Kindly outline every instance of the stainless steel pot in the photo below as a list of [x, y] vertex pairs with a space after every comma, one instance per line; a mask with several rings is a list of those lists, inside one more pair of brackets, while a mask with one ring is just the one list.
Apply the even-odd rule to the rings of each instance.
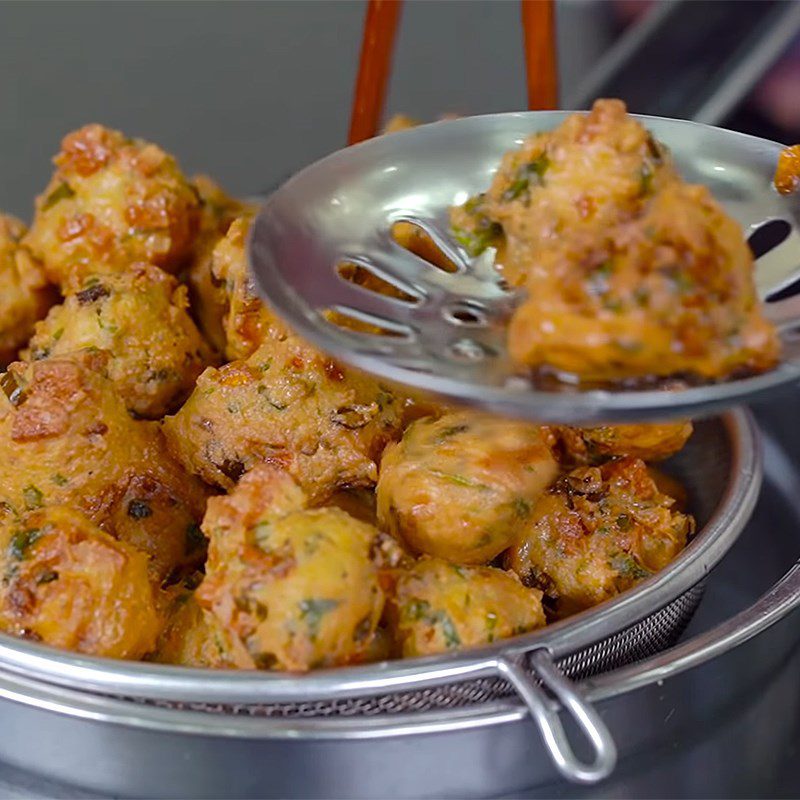
[[[756, 427], [745, 412], [733, 412], [722, 418], [699, 423], [694, 441], [671, 466], [689, 487], [701, 531], [684, 553], [666, 570], [616, 600], [544, 630], [478, 651], [294, 676], [276, 674], [212, 672], [87, 658], [4, 637], [0, 643], [0, 698], [7, 735], [0, 738], [0, 758], [30, 768], [34, 752], [36, 767], [54, 777], [111, 792], [184, 796], [362, 796], [419, 794], [421, 786], [430, 794], [486, 795], [519, 787], [521, 773], [533, 784], [554, 773], [548, 755], [562, 774], [579, 781], [597, 780], [611, 771], [615, 749], [602, 717], [594, 708], [694, 667], [758, 634], [800, 603], [800, 567], [795, 567], [751, 608], [702, 636], [648, 658], [572, 684], [553, 664], [582, 664], [606, 669], [642, 656], [644, 650], [630, 646], [631, 637], [646, 641], [654, 619], [671, 628], [664, 614], [678, 601], [693, 604], [699, 583], [733, 544], [752, 512], [762, 477]], [[577, 757], [567, 740], [583, 732]], [[544, 746], [532, 733], [531, 716], [542, 730]], [[566, 710], [567, 729], [562, 729], [558, 714]], [[416, 778], [403, 780], [404, 765]], [[457, 765], [444, 754], [459, 753]]]

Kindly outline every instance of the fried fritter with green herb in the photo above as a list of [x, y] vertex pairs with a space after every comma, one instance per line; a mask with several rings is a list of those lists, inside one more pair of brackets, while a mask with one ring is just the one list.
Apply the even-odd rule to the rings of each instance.
[[286, 473], [262, 464], [246, 475], [230, 495], [210, 499], [202, 530], [210, 540], [206, 577], [197, 590], [198, 601], [243, 642], [258, 668], [300, 671], [363, 661], [372, 651], [372, 642], [385, 602], [379, 579], [378, 555], [382, 537], [375, 528], [348, 515], [339, 508], [308, 509], [306, 495]]
[[400, 435], [403, 402], [371, 378], [341, 366], [293, 336], [268, 338], [247, 361], [234, 361], [218, 369], [207, 369], [199, 378], [194, 392], [176, 415], [165, 420], [163, 427], [172, 451], [188, 469], [210, 483], [229, 491], [243, 474], [259, 463], [268, 463], [288, 471], [316, 503], [343, 487], [371, 487], [377, 479], [377, 462], [386, 443]]
[[388, 446], [382, 460], [377, 490], [377, 513], [380, 526], [406, 543], [414, 552], [436, 556], [461, 564], [478, 564], [490, 561], [511, 544], [519, 527], [531, 512], [539, 496], [557, 477], [558, 466], [549, 449], [540, 426], [473, 411], [455, 411], [439, 417], [418, 420], [407, 428], [400, 442]]
[[84, 514], [65, 506], [52, 506], [16, 515], [7, 508], [0, 511], [0, 568], [4, 572], [0, 585], [0, 627], [7, 633], [90, 655], [130, 659], [139, 659], [154, 648], [161, 624], [148, 574], [148, 557], [129, 544], [115, 539], [95, 525]]
[[440, 559], [423, 557], [410, 569], [398, 571], [390, 598], [387, 616], [390, 631], [399, 655], [410, 657], [436, 654], [463, 647], [478, 646], [534, 630], [546, 624], [539, 590], [525, 587], [514, 574], [497, 568], [481, 566], [460, 566]]
[[86, 278], [39, 322], [24, 357], [33, 360], [89, 350], [106, 355], [101, 368], [102, 373], [111, 380], [130, 411], [143, 418], [158, 419], [179, 406], [192, 390], [196, 379], [211, 360], [211, 352], [188, 313], [187, 290], [174, 277], [151, 265], [137, 263], [124, 272]]
[[108, 533], [148, 554], [152, 580], [158, 584], [202, 563], [206, 544], [197, 527], [204, 512], [207, 489], [169, 455], [158, 422], [133, 421], [112, 383], [95, 368], [75, 358], [64, 359], [51, 358], [31, 363], [14, 363], [0, 378], [0, 449], [6, 456], [0, 460], [0, 502], [18, 515], [53, 505], [68, 505], [78, 509]]
[[69, 134], [63, 139], [60, 152], [54, 159], [56, 170], [47, 188], [37, 199], [34, 222], [24, 242], [43, 263], [49, 279], [65, 289], [99, 268], [110, 272], [124, 271], [131, 262], [148, 262], [170, 271], [178, 271], [190, 255], [200, 221], [200, 202], [197, 193], [180, 171], [175, 159], [153, 144], [92, 123]]
[[694, 529], [694, 519], [673, 509], [674, 499], [661, 493], [641, 459], [624, 458], [608, 462], [599, 467], [580, 467], [563, 476], [550, 491], [542, 495], [521, 527], [517, 540], [505, 555], [505, 566], [517, 573], [525, 585], [540, 588], [556, 616], [561, 617], [589, 608], [611, 598], [667, 566], [683, 549]]

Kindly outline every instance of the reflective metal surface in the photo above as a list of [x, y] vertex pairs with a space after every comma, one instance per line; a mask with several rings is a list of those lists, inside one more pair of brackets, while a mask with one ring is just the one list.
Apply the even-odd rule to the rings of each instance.
[[[332, 355], [385, 379], [504, 414], [543, 421], [588, 422], [703, 415], [769, 392], [800, 378], [800, 343], [794, 334], [799, 313], [791, 299], [772, 304], [784, 330], [785, 361], [766, 375], [678, 391], [580, 391], [568, 385], [545, 391], [516, 376], [505, 352], [505, 323], [518, 298], [502, 289], [490, 262], [491, 252], [473, 261], [448, 237], [447, 208], [487, 188], [504, 152], [517, 147], [528, 134], [557, 126], [569, 112], [527, 112], [474, 117], [434, 124], [376, 139], [334, 154], [301, 171], [266, 201], [252, 228], [249, 243], [252, 271], [264, 297], [298, 332]], [[800, 272], [800, 203], [777, 195], [771, 184], [780, 144], [687, 121], [645, 117], [639, 118], [672, 150], [680, 172], [691, 182], [706, 184], [748, 233], [772, 218], [784, 219], [792, 225], [792, 234], [778, 247], [758, 260], [757, 281], [762, 298], [793, 282]], [[458, 267], [454, 273], [438, 269], [397, 245], [390, 234], [393, 223], [410, 220], [425, 230]], [[383, 296], [341, 278], [336, 267], [345, 262], [355, 263], [406, 292], [410, 301]], [[360, 333], [331, 324], [324, 315], [329, 309], [378, 326], [388, 335]], [[467, 323], [458, 312], [467, 308], [473, 316]]]

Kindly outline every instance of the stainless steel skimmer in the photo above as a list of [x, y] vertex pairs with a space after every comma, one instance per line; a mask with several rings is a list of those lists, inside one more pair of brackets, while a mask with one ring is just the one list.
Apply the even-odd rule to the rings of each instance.
[[[448, 234], [447, 209], [488, 186], [504, 152], [516, 147], [531, 133], [556, 127], [571, 112], [527, 112], [480, 116], [438, 123], [372, 140], [333, 154], [303, 170], [267, 199], [252, 228], [248, 247], [251, 267], [259, 291], [296, 331], [331, 355], [386, 380], [510, 416], [573, 423], [697, 416], [747, 401], [800, 378], [800, 297], [786, 295], [800, 275], [800, 197], [780, 197], [771, 184], [781, 144], [692, 122], [640, 116], [641, 121], [671, 149], [681, 174], [689, 181], [706, 184], [747, 233], [757, 257], [757, 286], [770, 318], [780, 327], [785, 359], [776, 369], [764, 375], [680, 390], [582, 391], [568, 384], [542, 390], [514, 373], [505, 351], [505, 325], [518, 297], [504, 288], [488, 257], [470, 258]], [[390, 234], [394, 223], [408, 221], [425, 231], [456, 267], [454, 273], [440, 269], [399, 246]], [[341, 264], [354, 264], [402, 291], [404, 299], [383, 295], [343, 278]], [[328, 321], [330, 310], [375, 327], [374, 334], [345, 329]]]

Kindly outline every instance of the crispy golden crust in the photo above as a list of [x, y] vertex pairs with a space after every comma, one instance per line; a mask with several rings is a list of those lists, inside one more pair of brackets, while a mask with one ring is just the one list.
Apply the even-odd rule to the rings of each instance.
[[224, 288], [225, 296], [225, 311], [222, 322], [225, 335], [225, 355], [230, 360], [243, 359], [251, 356], [269, 336], [285, 336], [288, 330], [257, 296], [249, 270], [245, 251], [246, 237], [253, 217], [250, 213], [233, 220], [226, 234], [216, 245], [212, 253], [211, 272], [214, 283]]
[[244, 643], [258, 667], [303, 671], [314, 667], [331, 666], [362, 661], [371, 651], [371, 642], [383, 610], [384, 596], [379, 584], [379, 571], [370, 554], [380, 535], [375, 528], [333, 508], [307, 510], [305, 496], [287, 474], [262, 465], [246, 475], [230, 496], [211, 499], [202, 527], [210, 541], [206, 578], [197, 591], [197, 600]]
[[503, 238], [507, 249], [500, 263], [504, 277], [514, 286], [523, 286], [541, 251], [568, 237], [602, 230], [635, 216], [647, 198], [676, 176], [667, 152], [640, 124], [627, 115], [624, 103], [617, 100], [599, 100], [590, 113], [572, 115], [554, 131], [536, 134], [528, 138], [519, 149], [506, 154], [488, 191], [452, 211], [452, 221], [457, 238], [472, 252], [477, 252]]
[[737, 223], [725, 216], [706, 188], [674, 182], [654, 196], [640, 218], [582, 242], [576, 237], [542, 253], [527, 280], [528, 298], [513, 316], [508, 333], [509, 351], [517, 363], [575, 374], [588, 381], [614, 381], [628, 378], [688, 374], [711, 380], [723, 378], [739, 371], [763, 371], [775, 365], [780, 354], [776, 330], [761, 317], [753, 282], [753, 258]]
[[685, 445], [694, 430], [691, 422], [676, 422], [655, 424], [629, 424], [588, 428], [578, 428], [566, 426], [551, 426], [550, 430], [555, 437], [556, 443], [555, 450], [561, 463], [569, 465], [596, 464], [613, 457], [629, 456], [647, 461], [661, 461], [680, 451]]
[[199, 667], [219, 669], [254, 669], [255, 664], [241, 641], [222, 625], [214, 615], [200, 606], [190, 591], [182, 589], [171, 597], [166, 613], [166, 623], [159, 639], [155, 653], [151, 660], [156, 662], [191, 667]]
[[51, 356], [61, 357], [88, 349], [108, 354], [101, 370], [112, 382], [129, 409], [140, 417], [156, 419], [177, 408], [190, 393], [197, 377], [210, 362], [211, 353], [187, 311], [186, 288], [160, 269], [150, 265], [136, 264], [123, 273], [93, 276], [84, 280], [38, 324], [24, 357], [37, 360]]
[[146, 556], [124, 542], [117, 541], [77, 511], [63, 506], [53, 506], [17, 516], [8, 512], [0, 515], [0, 560], [5, 578], [0, 584], [0, 625], [6, 632], [87, 654], [132, 659], [140, 658], [154, 648], [161, 624], [149, 580]]
[[188, 475], [168, 453], [157, 423], [132, 420], [109, 380], [76, 360], [48, 359], [30, 364], [14, 363], [0, 380], [4, 391], [0, 395], [0, 451], [13, 454], [13, 458], [0, 459], [0, 500], [19, 514], [42, 507], [65, 504], [81, 510], [104, 530], [148, 554], [153, 580], [159, 583], [172, 574], [192, 567], [203, 559], [203, 547], [194, 527], [202, 517], [207, 492], [200, 482]]
[[476, 646], [523, 633], [545, 626], [545, 617], [541, 601], [542, 593], [536, 589], [527, 588], [511, 573], [491, 567], [460, 566], [435, 558], [423, 558], [412, 567], [399, 573], [390, 599], [387, 617], [390, 631], [399, 654], [405, 657], [429, 655], [463, 647]]
[[517, 573], [525, 584], [541, 588], [557, 616], [561, 617], [597, 605], [665, 567], [684, 548], [693, 528], [692, 518], [673, 510], [674, 499], [660, 493], [644, 463], [639, 459], [625, 458], [597, 467], [581, 467], [565, 475], [552, 490], [541, 497], [526, 520], [514, 545], [505, 556], [505, 566]]
[[588, 115], [573, 115], [554, 131], [533, 136], [518, 150], [507, 153], [489, 190], [451, 212], [455, 235], [470, 252], [477, 253], [490, 246], [498, 248], [497, 262], [508, 282], [526, 290], [527, 298], [513, 315], [508, 332], [509, 352], [519, 367], [578, 376], [587, 383], [681, 376], [717, 381], [742, 372], [760, 372], [774, 367], [780, 354], [776, 330], [761, 317], [753, 281], [753, 258], [739, 225], [726, 215], [705, 187], [684, 184], [676, 173], [664, 148], [614, 100], [599, 100]]
[[790, 194], [796, 191], [800, 186], [800, 145], [795, 145], [785, 148], [780, 154], [779, 159], [774, 179], [774, 184], [777, 190], [782, 194]]
[[241, 475], [260, 463], [270, 463], [289, 471], [316, 503], [341, 487], [372, 486], [377, 478], [376, 462], [387, 442], [399, 434], [403, 403], [370, 378], [340, 367], [295, 337], [270, 338], [246, 361], [235, 361], [221, 368], [207, 370], [198, 378], [197, 387], [182, 409], [163, 423], [171, 450], [189, 470], [222, 489], [231, 489]]
[[13, 217], [0, 214], [0, 369], [16, 358], [18, 350], [24, 346], [33, 332], [34, 323], [45, 315], [57, 297], [57, 292], [48, 284], [40, 264], [20, 241], [27, 230], [22, 222]]
[[88, 269], [95, 270], [100, 266], [106, 271], [123, 271], [130, 262], [144, 261], [169, 270], [177, 270], [190, 255], [200, 216], [200, 203], [196, 192], [181, 173], [174, 159], [154, 144], [127, 137], [117, 131], [93, 123], [65, 136], [60, 153], [54, 159], [56, 170], [47, 188], [37, 199], [35, 220], [25, 242], [44, 264], [48, 277], [63, 287], [85, 277]]
[[510, 545], [522, 520], [529, 514], [537, 498], [557, 476], [558, 467], [543, 437], [540, 426], [503, 419], [487, 414], [464, 411], [446, 414], [438, 419], [423, 419], [410, 426], [399, 443], [388, 446], [382, 460], [377, 491], [377, 511], [380, 526], [405, 541], [415, 552], [428, 554], [464, 564], [487, 563]]
[[200, 198], [201, 210], [199, 231], [193, 246], [192, 257], [183, 277], [188, 285], [192, 311], [202, 332], [217, 353], [224, 353], [226, 345], [224, 321], [228, 311], [228, 300], [224, 282], [212, 274], [214, 248], [227, 233], [231, 224], [238, 216], [255, 213], [255, 208], [231, 197], [209, 177], [200, 175], [193, 178], [193, 184]]

